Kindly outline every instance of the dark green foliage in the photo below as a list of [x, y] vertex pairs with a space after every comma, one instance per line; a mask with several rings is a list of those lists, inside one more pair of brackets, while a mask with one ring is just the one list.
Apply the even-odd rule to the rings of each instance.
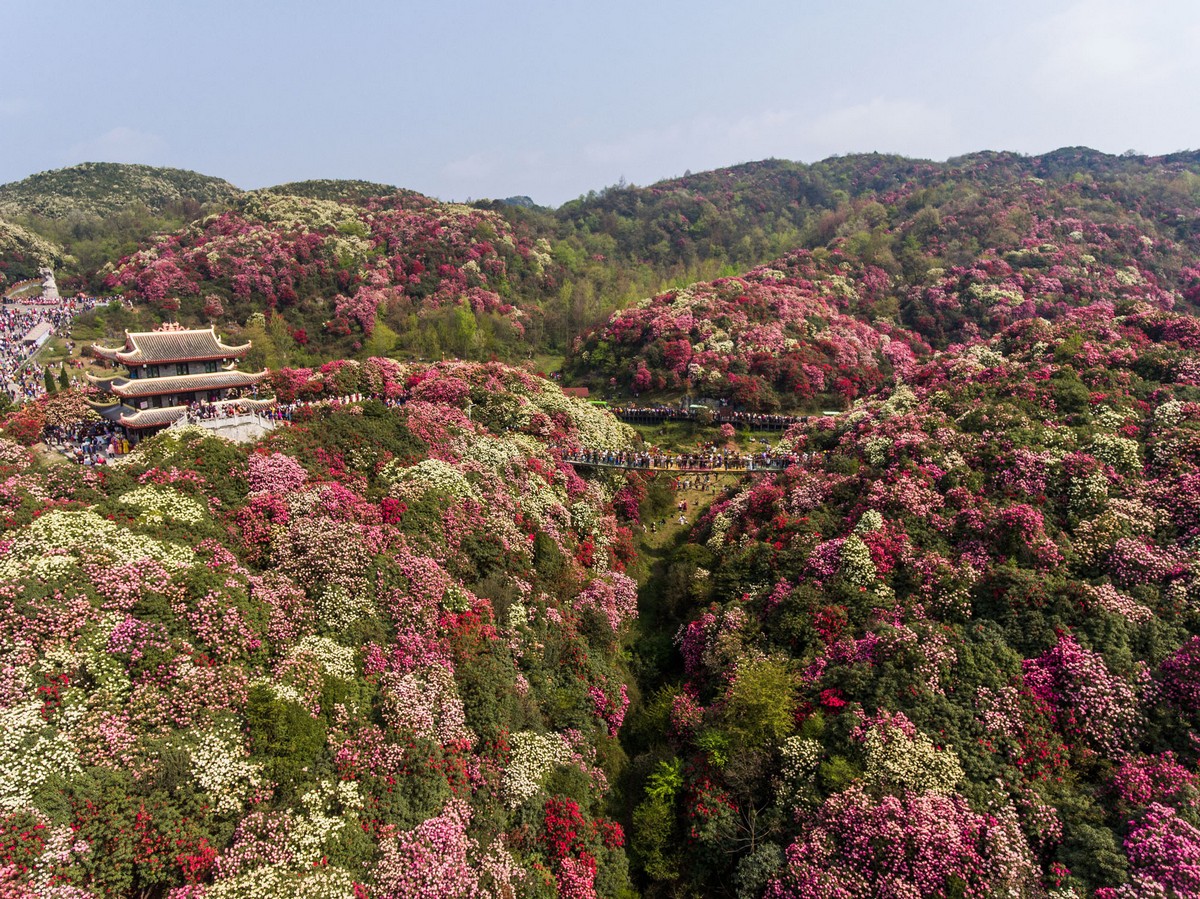
[[245, 714], [251, 750], [255, 757], [263, 761], [272, 778], [278, 781], [281, 790], [286, 794], [297, 785], [311, 780], [311, 773], [325, 763], [326, 724], [323, 718], [315, 718], [297, 703], [277, 698], [270, 686], [257, 685], [251, 688]]

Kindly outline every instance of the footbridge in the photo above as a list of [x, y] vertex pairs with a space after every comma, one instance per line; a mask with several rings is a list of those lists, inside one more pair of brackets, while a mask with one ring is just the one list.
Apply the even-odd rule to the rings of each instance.
[[794, 465], [810, 463], [816, 454], [774, 453], [709, 455], [701, 454], [665, 455], [628, 452], [577, 451], [563, 451], [561, 458], [572, 465], [588, 468], [634, 470], [652, 472], [722, 474], [746, 474], [782, 471]]

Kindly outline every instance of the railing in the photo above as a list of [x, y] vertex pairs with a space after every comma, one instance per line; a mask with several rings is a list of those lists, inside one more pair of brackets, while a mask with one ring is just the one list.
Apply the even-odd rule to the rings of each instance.
[[254, 412], [246, 412], [235, 415], [205, 417], [193, 416], [186, 411], [181, 417], [169, 425], [167, 429], [176, 429], [191, 425], [214, 429], [218, 427], [256, 423], [268, 430], [273, 430], [278, 423], [275, 419]]

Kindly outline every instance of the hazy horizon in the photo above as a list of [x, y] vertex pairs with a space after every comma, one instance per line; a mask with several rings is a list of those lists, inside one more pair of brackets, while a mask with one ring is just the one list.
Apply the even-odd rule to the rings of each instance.
[[0, 96], [0, 183], [86, 161], [132, 162], [194, 170], [248, 189], [315, 178], [346, 178], [389, 183], [448, 200], [523, 195], [553, 206], [621, 180], [641, 184], [769, 157], [808, 162], [849, 153], [878, 152], [940, 160], [988, 149], [1036, 155], [1067, 146], [1158, 155], [1197, 147], [1200, 62], [1190, 50], [1200, 43], [1200, 10], [1182, 2], [1010, 3], [1003, 9], [971, 9], [935, 0], [900, 7], [874, 0], [847, 12], [840, 4], [759, 0], [740, 5], [736, 17], [714, 2], [642, 4], [523, 3], [501, 11], [476, 0], [454, 4], [369, 4], [352, 16], [323, 4], [265, 2], [248, 9], [224, 0], [181, 9], [128, 0], [103, 5], [27, 4], [0, 17], [10, 34], [29, 36], [23, 56], [11, 60]]

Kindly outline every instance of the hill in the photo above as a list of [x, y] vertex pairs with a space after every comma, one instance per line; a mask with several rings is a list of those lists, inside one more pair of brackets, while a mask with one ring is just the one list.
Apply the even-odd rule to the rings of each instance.
[[[888, 336], [899, 328], [938, 348], [994, 334], [1019, 318], [1059, 316], [1066, 309], [1098, 302], [1146, 301], [1164, 308], [1196, 309], [1197, 259], [1200, 254], [1200, 176], [1187, 167], [1196, 163], [1104, 157], [1102, 167], [1090, 156], [1061, 151], [1061, 157], [1034, 160], [987, 153], [942, 166], [880, 162], [873, 174], [850, 166], [842, 181], [860, 194], [844, 193], [835, 209], [810, 215], [803, 240], [815, 249], [784, 257], [744, 277], [693, 284], [635, 303], [577, 342], [567, 368], [578, 376], [614, 381], [626, 391], [641, 392], [650, 387], [682, 391], [693, 355], [706, 393], [734, 398], [762, 409], [812, 406], [811, 397], [827, 389], [828, 367], [801, 378], [782, 360], [799, 355], [830, 353], [837, 338], [825, 333], [827, 313], [810, 305], [813, 294]], [[742, 174], [784, 184], [793, 164], [748, 166]], [[714, 356], [709, 345], [714, 327], [725, 332], [726, 352]], [[781, 326], [772, 349], [762, 341], [764, 325]], [[783, 287], [792, 289], [793, 302], [783, 307], [775, 297]], [[703, 309], [689, 314], [695, 296], [703, 298]], [[733, 173], [710, 173], [705, 179], [733, 177]]]
[[56, 267], [62, 264], [65, 258], [62, 249], [25, 228], [0, 219], [0, 287], [37, 276], [38, 270], [44, 266]]
[[863, 267], [841, 254], [800, 252], [738, 277], [724, 278], [667, 292], [615, 314], [605, 326], [577, 342], [565, 370], [573, 379], [601, 386], [611, 382], [638, 397], [644, 393], [677, 395], [685, 390], [701, 397], [724, 397], [741, 409], [766, 412], [809, 405], [818, 408], [844, 403], [890, 382], [896, 368], [902, 373], [931, 348], [920, 337], [879, 317], [880, 310], [894, 308], [888, 276], [880, 268]]
[[59, 286], [66, 292], [78, 290], [94, 291], [98, 287], [96, 272], [113, 261], [136, 250], [140, 244], [157, 234], [176, 230], [215, 208], [220, 208], [242, 192], [224, 180], [177, 169], [109, 163], [88, 163], [34, 175], [21, 181], [0, 186], [0, 215], [57, 248]]
[[154, 212], [165, 212], [169, 207], [190, 204], [203, 205], [228, 201], [240, 194], [240, 190], [222, 179], [184, 170], [143, 165], [110, 163], [83, 163], [71, 167], [39, 173], [17, 182], [0, 185], [0, 215], [11, 218], [15, 216], [35, 216], [56, 219], [76, 217], [107, 217], [133, 206], [143, 206]]
[[292, 182], [265, 188], [265, 192], [323, 200], [346, 202], [360, 202], [371, 198], [384, 196], [402, 192], [399, 188], [389, 185], [359, 180], [337, 180], [320, 179], [297, 182]]
[[[808, 899], [889, 896], [1127, 899], [1200, 895], [1200, 316], [1200, 154], [1148, 158], [1067, 148], [1037, 157], [983, 152], [940, 163], [869, 154], [805, 165], [772, 159], [641, 187], [619, 186], [552, 210], [519, 203], [450, 204], [373, 183], [307, 182], [237, 195], [208, 209], [110, 214], [90, 248], [138, 240], [97, 277], [143, 301], [136, 316], [210, 320], [254, 342], [246, 367], [270, 366], [270, 388], [294, 420], [254, 447], [235, 448], [190, 429], [161, 434], [114, 467], [53, 467], [0, 440], [0, 884], [16, 897], [135, 895], [211, 899], [256, 895]], [[641, 426], [654, 451], [609, 415], [525, 371], [493, 362], [402, 363], [382, 356], [521, 356], [565, 346], [567, 378], [645, 401], [712, 395], [746, 410], [811, 412], [747, 478], [725, 453], [765, 452], [762, 436], [680, 420]], [[83, 403], [77, 392], [24, 404], [3, 429], [26, 444]], [[121, 308], [96, 311], [95, 334], [133, 318]], [[30, 258], [37, 235], [14, 231], [9, 245]]]
[[229, 210], [162, 237], [111, 267], [105, 278], [106, 288], [126, 291], [166, 313], [193, 317], [230, 315], [240, 323], [267, 312], [277, 322], [270, 351], [286, 362], [290, 353], [315, 355], [318, 362], [339, 354], [391, 352], [399, 348], [430, 358], [449, 352], [461, 357], [527, 354], [529, 331], [539, 329], [538, 299], [545, 287], [548, 246], [516, 233], [501, 215], [467, 206], [441, 203], [408, 192], [353, 204], [255, 191], [237, 200]]

